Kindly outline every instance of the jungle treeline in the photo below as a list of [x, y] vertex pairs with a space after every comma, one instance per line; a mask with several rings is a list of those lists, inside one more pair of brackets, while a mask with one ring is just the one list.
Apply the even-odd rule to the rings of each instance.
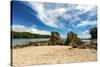
[[19, 32], [11, 31], [12, 36], [11, 34], [12, 38], [50, 38], [50, 35], [44, 35], [38, 34], [27, 32]]

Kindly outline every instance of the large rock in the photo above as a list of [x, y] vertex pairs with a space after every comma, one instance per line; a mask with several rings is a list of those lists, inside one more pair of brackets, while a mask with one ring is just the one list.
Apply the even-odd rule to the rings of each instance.
[[51, 37], [49, 41], [49, 44], [52, 45], [62, 45], [63, 43], [63, 42], [58, 32], [51, 32]]
[[97, 39], [92, 39], [91, 41], [90, 48], [97, 49]]
[[66, 38], [65, 45], [67, 45], [72, 46], [76, 48], [76, 47], [80, 48], [85, 47], [83, 45], [83, 41], [82, 43], [81, 39], [78, 38], [76, 33], [72, 32], [69, 32], [67, 35], [67, 40]]

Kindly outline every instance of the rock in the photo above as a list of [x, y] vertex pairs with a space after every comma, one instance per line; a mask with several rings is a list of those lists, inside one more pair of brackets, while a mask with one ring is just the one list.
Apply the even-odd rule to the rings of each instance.
[[96, 39], [92, 39], [91, 42], [90, 48], [97, 49], [97, 40]]
[[51, 32], [51, 37], [49, 41], [49, 44], [54, 45], [62, 45], [63, 43], [63, 42], [58, 32]]
[[91, 39], [90, 44], [86, 45], [86, 48], [93, 49], [97, 49], [97, 39]]
[[77, 34], [73, 32], [69, 32], [67, 35], [67, 38], [65, 42], [65, 45], [73, 46], [74, 48], [78, 48], [76, 47], [80, 48], [84, 48], [83, 43], [81, 39], [77, 37]]

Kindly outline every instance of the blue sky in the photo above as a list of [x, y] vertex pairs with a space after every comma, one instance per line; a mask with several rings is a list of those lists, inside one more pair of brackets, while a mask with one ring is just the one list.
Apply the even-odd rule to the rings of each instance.
[[51, 31], [56, 31], [60, 33], [61, 37], [66, 37], [68, 32], [72, 31], [76, 33], [77, 33], [78, 37], [84, 38], [88, 38], [90, 37], [89, 30], [94, 27], [97, 26], [97, 7], [94, 5], [84, 5], [76, 4], [60, 3], [55, 3], [41, 2], [25, 1], [13, 1], [12, 4], [12, 30], [15, 31], [24, 32], [28, 32], [42, 34], [50, 34]]

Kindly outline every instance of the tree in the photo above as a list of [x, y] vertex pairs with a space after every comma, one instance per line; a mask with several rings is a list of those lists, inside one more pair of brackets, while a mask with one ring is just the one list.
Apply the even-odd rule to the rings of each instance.
[[95, 27], [91, 29], [90, 30], [91, 39], [96, 39], [97, 37], [97, 27]]
[[17, 32], [11, 31], [12, 35], [12, 38], [50, 38], [50, 35], [44, 35], [38, 34], [27, 32]]

